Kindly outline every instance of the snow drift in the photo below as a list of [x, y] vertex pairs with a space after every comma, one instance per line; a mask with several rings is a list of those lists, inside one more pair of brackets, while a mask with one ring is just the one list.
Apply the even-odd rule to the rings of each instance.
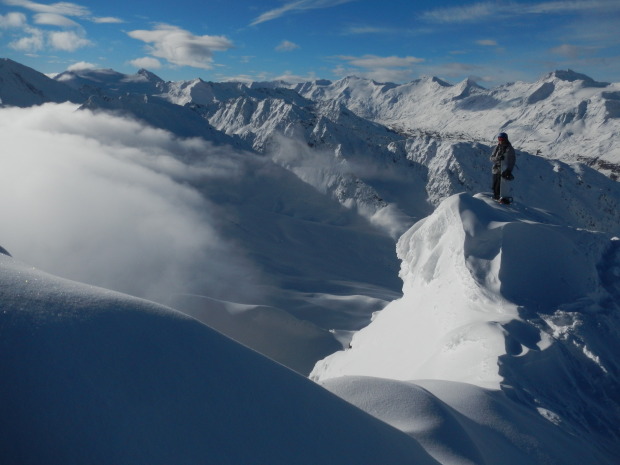
[[[318, 363], [310, 377], [322, 383], [343, 376], [368, 376], [402, 381], [437, 380], [461, 383], [464, 389], [471, 385], [503, 393], [501, 402], [512, 405], [508, 398], [534, 412], [566, 434], [577, 435], [586, 442], [598, 444], [608, 459], [618, 452], [617, 422], [620, 418], [618, 387], [620, 368], [617, 356], [620, 346], [619, 282], [620, 270], [619, 240], [603, 233], [554, 224], [552, 216], [541, 222], [543, 212], [516, 205], [507, 209], [482, 195], [460, 194], [447, 199], [427, 218], [419, 222], [400, 238], [398, 245], [404, 296], [376, 314], [371, 324], [354, 335], [349, 349], [335, 354]], [[544, 447], [561, 463], [584, 463], [570, 454], [563, 455], [562, 448], [547, 443]]]
[[416, 441], [348, 404], [308, 380], [222, 336], [193, 319], [156, 304], [48, 275], [5, 255], [0, 255], [0, 413], [0, 456], [4, 465], [51, 464], [206, 464], [345, 464], [436, 464]]

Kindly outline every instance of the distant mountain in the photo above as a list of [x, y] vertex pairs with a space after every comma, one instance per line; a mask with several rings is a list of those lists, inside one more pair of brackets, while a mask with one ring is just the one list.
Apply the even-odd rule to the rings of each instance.
[[101, 93], [108, 95], [143, 94], [150, 95], [154, 95], [164, 90], [166, 86], [165, 81], [149, 71], [142, 69], [134, 75], [126, 75], [115, 71], [111, 69], [82, 69], [84, 70], [66, 71], [55, 76], [54, 80], [63, 83], [85, 95]]
[[106, 111], [129, 117], [136, 118], [154, 127], [168, 130], [180, 137], [201, 137], [217, 144], [225, 144], [240, 149], [251, 150], [251, 146], [239, 138], [217, 130], [198, 114], [189, 108], [173, 104], [166, 100], [156, 96], [145, 94], [126, 93], [117, 95], [109, 95], [96, 93], [88, 98], [79, 108], [94, 111]]
[[[492, 143], [497, 132], [506, 131], [517, 149], [564, 161], [581, 161], [613, 177], [620, 172], [620, 150], [609, 136], [620, 131], [620, 83], [598, 82], [587, 76], [570, 70], [560, 70], [550, 73], [533, 83], [516, 82], [486, 90], [470, 79], [454, 85], [435, 77], [426, 77], [401, 85], [351, 77], [335, 81], [320, 80], [292, 85], [283, 82], [253, 83], [246, 85], [239, 83], [212, 83], [200, 80], [168, 82], [143, 69], [134, 75], [125, 75], [112, 70], [80, 70], [61, 73], [54, 80], [10, 60], [3, 60], [2, 77], [4, 83], [0, 88], [0, 97], [5, 105], [28, 106], [34, 104], [65, 101], [82, 102], [95, 95], [118, 98], [130, 94], [158, 97], [175, 104], [192, 108], [219, 130], [229, 135], [235, 134], [259, 151], [263, 151], [274, 133], [300, 134], [318, 118], [316, 107], [320, 102], [329, 102], [365, 120], [380, 124], [406, 137], [418, 134], [435, 134], [440, 137], [467, 142]], [[307, 133], [306, 142], [312, 145], [321, 140]], [[217, 136], [207, 130], [206, 138]], [[178, 131], [179, 127], [171, 126], [169, 130]]]
[[48, 102], [54, 102], [59, 103], [69, 101], [78, 103], [83, 100], [83, 96], [78, 92], [61, 83], [50, 78], [45, 75], [25, 66], [6, 58], [0, 59], [0, 104], [10, 106], [27, 107], [35, 105], [39, 105]]
[[431, 133], [460, 140], [490, 143], [499, 131], [507, 132], [514, 145], [522, 150], [565, 161], [582, 161], [606, 173], [616, 176], [620, 170], [620, 150], [609, 136], [620, 131], [620, 111], [618, 106], [620, 83], [613, 84], [597, 82], [587, 76], [569, 70], [550, 73], [534, 83], [515, 82], [487, 90], [468, 80], [454, 86], [431, 76], [402, 85], [384, 84], [357, 78], [350, 78], [328, 83], [324, 81], [300, 84], [295, 87], [300, 94], [313, 100], [339, 101], [360, 116], [408, 134]]

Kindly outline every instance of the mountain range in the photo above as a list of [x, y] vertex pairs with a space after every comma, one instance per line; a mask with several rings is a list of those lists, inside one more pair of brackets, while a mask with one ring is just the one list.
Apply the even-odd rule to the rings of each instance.
[[[620, 183], [620, 151], [612, 142], [620, 124], [620, 83], [602, 83], [573, 71], [554, 71], [534, 83], [517, 82], [486, 90], [470, 80], [453, 85], [433, 76], [400, 85], [350, 77], [338, 81], [227, 83], [201, 81], [166, 82], [147, 70], [129, 76], [110, 70], [67, 71], [52, 78], [4, 58], [0, 62], [0, 132], [5, 142], [3, 161], [8, 177], [2, 187], [1, 266], [3, 373], [11, 373], [0, 384], [5, 412], [3, 454], [12, 463], [83, 463], [89, 453], [115, 463], [183, 461], [225, 463], [346, 463], [347, 457], [357, 463], [528, 464], [613, 464], [618, 456], [620, 311]], [[517, 152], [512, 205], [503, 207], [490, 198], [490, 154], [498, 131], [507, 132]], [[348, 436], [338, 436], [343, 421], [357, 424]], [[173, 423], [183, 431], [183, 442], [167, 429]], [[249, 447], [235, 449], [235, 430]], [[75, 448], [61, 435], [79, 433]], [[358, 407], [342, 403], [326, 389]], [[148, 421], [141, 435], [131, 433]], [[49, 390], [37, 385], [45, 377]], [[94, 426], [87, 418], [104, 418]]]

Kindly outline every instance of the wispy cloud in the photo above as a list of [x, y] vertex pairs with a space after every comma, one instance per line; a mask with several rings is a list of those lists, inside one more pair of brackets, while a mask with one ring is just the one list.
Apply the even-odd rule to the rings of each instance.
[[4, 4], [23, 8], [40, 13], [46, 13], [67, 16], [72, 16], [83, 17], [91, 15], [89, 8], [69, 2], [61, 2], [50, 4], [44, 4], [35, 2], [28, 0], [2, 0]]
[[12, 12], [5, 15], [0, 15], [0, 28], [4, 29], [15, 28], [24, 28], [27, 24], [27, 19], [25, 15], [21, 13]]
[[551, 49], [551, 52], [558, 55], [571, 59], [574, 59], [591, 56], [596, 53], [599, 49], [598, 47], [580, 46], [573, 45], [569, 44], [564, 44], [562, 45]]
[[151, 57], [141, 57], [143, 58], [138, 58], [130, 61], [129, 63], [137, 68], [151, 69], [160, 69], [162, 66], [161, 62], [155, 58]]
[[375, 55], [364, 55], [359, 57], [351, 56], [340, 56], [340, 58], [346, 61], [351, 65], [364, 68], [382, 68], [405, 67], [411, 66], [413, 64], [422, 62], [425, 60], [423, 59], [411, 56], [403, 57], [391, 56], [387, 57], [383, 57]]
[[[49, 4], [45, 4], [27, 0], [0, 0], [3, 3], [10, 6], [22, 8], [32, 11], [44, 18], [45, 23], [42, 22], [38, 24], [58, 25], [63, 26], [65, 25], [56, 23], [66, 21], [68, 19], [61, 20], [60, 17], [75, 17], [96, 23], [124, 23], [122, 19], [114, 17], [99, 17], [93, 16], [89, 8], [78, 4], [67, 2], [60, 2]], [[49, 22], [53, 16], [54, 23]]]
[[90, 20], [95, 23], [106, 24], [117, 24], [124, 23], [125, 21], [119, 18], [113, 17], [94, 17], [90, 18]]
[[413, 79], [413, 65], [421, 63], [425, 61], [424, 59], [411, 56], [402, 57], [394, 56], [381, 57], [381, 56], [367, 54], [362, 56], [349, 56], [343, 55], [335, 57], [346, 63], [337, 67], [334, 71], [334, 73], [341, 76], [350, 75], [355, 75], [382, 82], [404, 82]]
[[351, 2], [357, 0], [299, 0], [287, 3], [278, 8], [270, 10], [260, 15], [251, 22], [251, 25], [255, 25], [276, 19], [288, 14], [310, 10], [328, 8], [342, 4]]
[[286, 71], [280, 75], [273, 78], [274, 80], [279, 81], [283, 81], [291, 83], [295, 83], [312, 81], [317, 79], [316, 74], [312, 73], [303, 76], [295, 74], [290, 71]]
[[620, 3], [616, 0], [560, 0], [528, 4], [512, 2], [501, 3], [489, 2], [481, 2], [462, 6], [438, 8], [424, 12], [421, 16], [423, 20], [440, 23], [458, 23], [482, 21], [494, 17], [506, 17], [553, 13], [558, 14], [567, 13], [620, 11]]
[[48, 25], [62, 27], [77, 28], [81, 26], [78, 23], [65, 16], [54, 13], [39, 13], [34, 16], [34, 20], [35, 24], [44, 25]]
[[475, 42], [479, 45], [486, 46], [497, 46], [498, 44], [496, 40], [490, 39], [483, 39], [482, 40], [478, 40]]
[[187, 66], [204, 69], [212, 69], [213, 55], [215, 51], [225, 51], [233, 47], [233, 43], [224, 36], [211, 36], [207, 35], [197, 36], [185, 30], [175, 26], [165, 24], [161, 24], [150, 30], [136, 30], [128, 32], [129, 37], [148, 43], [148, 51], [153, 57], [162, 58], [174, 65], [181, 66]]
[[496, 11], [497, 5], [489, 3], [476, 3], [476, 4], [454, 7], [446, 7], [430, 10], [422, 13], [421, 17], [426, 21], [444, 23], [454, 23], [474, 21], [485, 19], [493, 15], [494, 11]]
[[390, 28], [370, 26], [351, 26], [344, 29], [344, 34], [349, 35], [354, 35], [375, 34], [383, 34], [388, 33], [392, 31]]
[[67, 71], [77, 71], [89, 69], [93, 69], [97, 68], [97, 65], [93, 63], [81, 61], [68, 66]]
[[287, 40], [283, 40], [275, 49], [277, 51], [283, 52], [287, 51], [291, 51], [300, 48], [299, 45]]

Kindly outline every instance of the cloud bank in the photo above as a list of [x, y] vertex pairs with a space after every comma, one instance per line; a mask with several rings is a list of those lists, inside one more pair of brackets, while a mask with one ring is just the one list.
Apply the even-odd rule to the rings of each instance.
[[[0, 154], [5, 178], [0, 185], [0, 243], [15, 257], [51, 273], [165, 303], [174, 293], [199, 292], [219, 298], [242, 300], [252, 294], [252, 268], [239, 248], [221, 237], [217, 231], [217, 210], [195, 187], [212, 179], [237, 175], [242, 168], [234, 155], [198, 139], [177, 140], [167, 132], [147, 127], [135, 121], [106, 114], [75, 110], [75, 105], [47, 105], [36, 108], [21, 109], [9, 108], [0, 109], [0, 135], [4, 147]], [[239, 275], [250, 281], [241, 290], [237, 284]], [[190, 167], [180, 159], [195, 160]]]

